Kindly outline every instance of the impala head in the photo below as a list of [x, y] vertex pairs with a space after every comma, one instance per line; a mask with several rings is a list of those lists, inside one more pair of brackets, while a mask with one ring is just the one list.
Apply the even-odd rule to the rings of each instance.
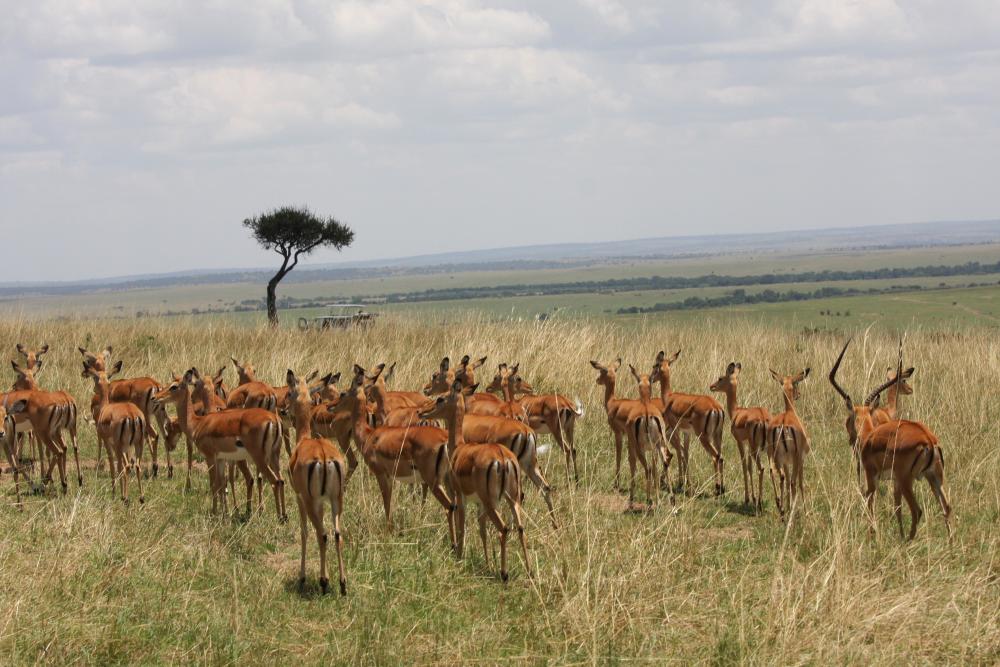
[[629, 367], [631, 374], [638, 384], [640, 399], [646, 401], [650, 399], [651, 395], [651, 388], [650, 375], [646, 374], [641, 374], [636, 370], [634, 366], [630, 364]]
[[468, 388], [463, 386], [461, 380], [455, 380], [447, 392], [441, 394], [434, 399], [429, 399], [417, 412], [422, 419], [442, 419], [449, 421], [454, 418], [457, 411], [465, 412], [465, 398]]
[[369, 400], [374, 400], [375, 396], [384, 394], [387, 390], [384, 371], [386, 367], [386, 363], [380, 363], [371, 374], [357, 364], [354, 366], [355, 380], [360, 379], [364, 388], [365, 394]]
[[241, 364], [236, 358], [231, 356], [231, 360], [238, 375], [238, 382], [240, 385], [256, 381], [255, 370], [254, 365], [247, 363]]
[[319, 379], [314, 395], [314, 399], [320, 402], [327, 401], [334, 401], [339, 400], [341, 392], [337, 389], [336, 384], [341, 379], [341, 372], [327, 374]]
[[455, 378], [455, 371], [451, 369], [450, 357], [444, 356], [441, 361], [438, 370], [433, 373], [430, 380], [422, 389], [423, 394], [429, 396], [448, 391], [451, 384]]
[[312, 397], [313, 393], [309, 384], [310, 378], [318, 374], [318, 371], [309, 377], [303, 378], [299, 377], [289, 368], [286, 373], [286, 383], [288, 387], [288, 404], [296, 410], [308, 412], [311, 408], [313, 402]]
[[26, 347], [19, 342], [16, 346], [17, 352], [21, 354], [25, 360], [25, 367], [29, 369], [36, 370], [37, 374], [36, 364], [40, 366], [41, 357], [49, 351], [49, 345], [45, 344], [38, 348], [33, 350]]
[[725, 373], [716, 380], [710, 387], [710, 391], [724, 393], [737, 388], [739, 376], [741, 372], [741, 364], [738, 362], [731, 362], [727, 367]]
[[182, 376], [172, 373], [172, 380], [168, 385], [154, 395], [153, 400], [157, 403], [161, 405], [168, 403], [179, 404], [184, 396], [189, 394], [190, 390], [188, 385], [192, 383], [194, 375], [198, 369], [191, 368]]
[[606, 366], [596, 361], [591, 360], [590, 363], [599, 373], [595, 384], [608, 387], [614, 387], [616, 380], [616, 372], [619, 368], [622, 362], [620, 357]]
[[95, 354], [82, 347], [78, 348], [83, 357], [84, 364], [89, 367], [92, 367], [98, 370], [106, 370], [109, 366], [111, 362], [112, 347], [108, 345], [105, 349]]
[[[915, 367], [910, 367], [902, 372], [902, 380], [895, 385], [898, 394], [906, 396], [912, 395], [913, 389], [907, 381], [912, 376], [915, 371]], [[897, 373], [897, 368], [889, 367], [886, 374], [886, 380], [894, 380]]]
[[881, 393], [898, 382], [900, 377], [904, 375], [901, 368], [902, 358], [900, 353], [900, 362], [896, 373], [890, 378], [874, 389], [866, 398], [862, 404], [856, 404], [851, 397], [837, 382], [836, 376], [851, 340], [849, 339], [844, 346], [829, 374], [829, 380], [831, 384], [843, 400], [847, 415], [845, 425], [849, 438], [849, 442], [853, 447], [862, 435], [874, 427], [873, 414], [879, 407]]
[[95, 385], [95, 390], [105, 386], [109, 385], [111, 379], [121, 371], [124, 362], [120, 360], [112, 366], [110, 370], [106, 371], [102, 369], [96, 369], [90, 366], [84, 360], [81, 377], [85, 378], [89, 378], [93, 380]]
[[214, 378], [210, 375], [202, 375], [196, 368], [192, 367], [185, 375], [185, 381], [193, 385], [194, 389], [192, 394], [195, 399], [201, 401], [206, 407], [213, 405], [209, 397], [217, 391], [214, 382]]
[[523, 393], [529, 394], [534, 392], [533, 388], [522, 376], [519, 371], [519, 363], [515, 363], [512, 367], [509, 368], [505, 378], [512, 394]]
[[801, 396], [799, 386], [809, 375], [811, 369], [807, 367], [798, 373], [793, 375], [781, 375], [772, 369], [768, 369], [772, 377], [782, 388], [783, 393], [792, 400], [799, 400]]
[[469, 355], [464, 355], [461, 360], [458, 371], [455, 378], [462, 378], [463, 386], [468, 387], [476, 383], [475, 372], [488, 360], [485, 356], [477, 360], [472, 360]]
[[16, 362], [11, 359], [11, 365], [17, 376], [14, 385], [14, 390], [36, 390], [39, 388], [36, 380], [36, 374], [41, 370], [42, 366], [40, 359], [36, 361], [36, 365], [32, 368], [26, 366], [22, 367]]
[[652, 371], [649, 376], [651, 382], [660, 382], [662, 386], [670, 387], [670, 375], [671, 367], [677, 360], [682, 352], [679, 348], [673, 355], [667, 356], [665, 352], [661, 350], [657, 355], [655, 359]]
[[5, 442], [8, 436], [13, 436], [15, 430], [14, 415], [23, 412], [27, 406], [27, 399], [21, 399], [5, 407], [0, 401], [0, 442]]

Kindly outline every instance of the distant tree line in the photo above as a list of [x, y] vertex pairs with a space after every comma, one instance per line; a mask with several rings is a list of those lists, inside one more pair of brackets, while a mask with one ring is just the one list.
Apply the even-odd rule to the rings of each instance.
[[[396, 303], [528, 296], [684, 289], [722, 287], [741, 287], [798, 283], [899, 279], [906, 278], [993, 274], [1000, 273], [1000, 262], [989, 264], [969, 262], [961, 265], [924, 266], [905, 268], [862, 269], [851, 271], [814, 271], [776, 274], [772, 273], [741, 276], [710, 274], [694, 277], [671, 277], [657, 276], [560, 283], [537, 283], [471, 287], [440, 288], [409, 292], [398, 292], [383, 295], [388, 303]], [[365, 299], [366, 295], [355, 295], [355, 299]]]

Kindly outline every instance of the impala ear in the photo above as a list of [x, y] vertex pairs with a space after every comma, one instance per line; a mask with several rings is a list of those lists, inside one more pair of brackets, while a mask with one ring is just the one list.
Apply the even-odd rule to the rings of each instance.
[[462, 390], [463, 395], [470, 396], [475, 393], [479, 385], [478, 383], [467, 387]]
[[794, 382], [797, 384], [807, 379], [810, 373], [811, 369], [807, 367], [797, 376]]
[[913, 375], [915, 371], [915, 367], [911, 367], [904, 371], [903, 374], [903, 378], [901, 379], [909, 379]]
[[39, 356], [45, 354], [49, 351], [50, 347], [48, 344], [43, 344], [39, 350], [37, 351], [37, 355], [35, 356]]
[[230, 358], [234, 366], [238, 369], [242, 369], [242, 367], [235, 357], [231, 356]]
[[783, 379], [782, 376], [772, 369], [768, 368], [769, 372], [774, 380], [781, 384], [783, 383]]
[[21, 354], [27, 357], [27, 353], [22, 343], [17, 343], [16, 346], [16, 351]]
[[115, 363], [111, 370], [107, 373], [107, 377], [109, 381], [113, 376], [114, 376], [121, 372], [123, 366], [123, 362], [124, 361], [120, 360]]
[[671, 365], [677, 361], [681, 353], [681, 349], [678, 349], [670, 358], [668, 361], [668, 365]]
[[313, 382], [319, 375], [319, 373], [318, 369], [313, 371], [306, 377], [306, 382], [309, 383]]
[[470, 360], [470, 356], [467, 354], [461, 358], [460, 365], [462, 366], [466, 366], [468, 365]]
[[222, 380], [224, 375], [224, 373], [227, 367], [223, 365], [213, 377], [213, 381], [217, 382]]
[[736, 370], [737, 368], [737, 364], [732, 362], [730, 363], [729, 363], [726, 369], [726, 373], [724, 373], [728, 376], [732, 376]]
[[447, 372], [450, 367], [450, 358], [447, 356], [443, 357], [439, 367], [442, 372]]
[[608, 369], [598, 362], [593, 360], [589, 362], [593, 368], [597, 370], [602, 372], [606, 372], [607, 370]]
[[517, 374], [517, 373], [519, 369], [519, 362], [514, 364], [511, 368], [510, 373], [513, 374]]
[[460, 380], [456, 380], [452, 384], [451, 391], [455, 393], [462, 392], [463, 386]]
[[355, 376], [366, 376], [367, 372], [364, 368], [357, 364], [354, 364], [353, 369]]
[[635, 368], [632, 364], [629, 364], [629, 368], [633, 376], [637, 382], [641, 382], [641, 380], [640, 376]]
[[622, 361], [621, 357], [618, 357], [615, 361], [611, 368], [612, 371], [617, 371], [620, 367], [622, 363]]
[[394, 377], [395, 368], [397, 362], [393, 362], [389, 367], [387, 372], [385, 373], [384, 378], [385, 381], [388, 382]]
[[297, 386], [297, 380], [294, 373], [291, 369], [287, 369], [286, 374], [286, 383], [290, 389], [295, 389]]
[[488, 357], [484, 356], [474, 363], [473, 368], [478, 368], [482, 366], [486, 362], [487, 358]]
[[200, 373], [199, 372], [196, 367], [191, 367], [193, 368], [189, 369], [188, 374], [189, 375], [196, 381], [200, 379], [201, 379]]
[[17, 363], [16, 361], [12, 360], [10, 360], [11, 365], [13, 369], [18, 375], [22, 375], [22, 377], [25, 373], [24, 372]]

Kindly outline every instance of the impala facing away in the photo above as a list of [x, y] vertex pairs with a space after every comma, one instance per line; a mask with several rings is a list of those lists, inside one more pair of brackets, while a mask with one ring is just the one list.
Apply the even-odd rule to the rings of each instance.
[[[781, 386], [785, 410], [773, 416], [769, 422], [767, 433], [767, 452], [771, 463], [770, 472], [775, 495], [775, 501], [782, 521], [790, 511], [799, 495], [804, 494], [804, 457], [810, 451], [809, 438], [795, 408], [795, 403], [800, 397], [799, 385], [809, 376], [810, 369], [807, 368], [795, 375], [783, 376], [772, 370], [768, 369], [775, 381]], [[778, 478], [776, 483], [775, 474]]]
[[95, 393], [98, 399], [95, 422], [99, 440], [106, 451], [113, 490], [116, 480], [120, 481], [122, 502], [129, 503], [128, 484], [129, 470], [134, 471], [139, 492], [139, 503], [144, 502], [141, 479], [141, 460], [147, 425], [142, 409], [130, 402], [112, 403], [110, 398], [111, 392], [110, 378], [121, 370], [121, 360], [109, 372], [95, 370], [84, 362], [82, 376], [94, 380]]
[[466, 399], [461, 381], [455, 381], [449, 393], [440, 396], [421, 411], [426, 418], [442, 418], [448, 424], [448, 447], [450, 451], [451, 478], [454, 486], [456, 506], [455, 527], [456, 553], [460, 559], [463, 553], [465, 532], [465, 498], [475, 498], [480, 506], [478, 521], [487, 566], [491, 566], [492, 559], [487, 539], [486, 522], [491, 521], [500, 534], [500, 572], [502, 581], [508, 581], [507, 556], [507, 540], [509, 529], [500, 514], [499, 509], [505, 500], [510, 510], [512, 521], [519, 536], [526, 572], [531, 574], [520, 502], [522, 497], [521, 470], [517, 459], [507, 447], [498, 443], [467, 443], [463, 435]]
[[0, 443], [3, 447], [14, 478], [16, 500], [16, 504], [19, 510], [23, 510], [19, 482], [19, 467], [17, 456], [15, 415], [22, 412], [27, 406], [27, 398], [22, 398], [5, 407], [4, 401], [0, 401]]
[[329, 582], [326, 562], [328, 537], [324, 525], [325, 503], [330, 505], [338, 563], [341, 595], [346, 595], [346, 578], [344, 569], [341, 519], [343, 510], [343, 494], [346, 481], [345, 458], [336, 445], [326, 439], [313, 437], [311, 427], [313, 404], [310, 390], [306, 382], [296, 377], [292, 370], [288, 370], [286, 376], [289, 406], [293, 415], [296, 429], [296, 443], [289, 460], [289, 474], [299, 509], [301, 548], [299, 583], [300, 590], [304, 589], [306, 574], [306, 554], [308, 538], [307, 521], [314, 527], [320, 555], [320, 586], [323, 594], [327, 593]]
[[[737, 392], [742, 365], [737, 361], [728, 365], [724, 374], [710, 386], [710, 390], [726, 394], [728, 412], [731, 425], [731, 432], [737, 444], [741, 460], [744, 489], [744, 504], [753, 507], [759, 512], [762, 508], [762, 485], [764, 470], [760, 455], [765, 451], [767, 427], [772, 416], [766, 408], [758, 407], [739, 407], [737, 401]], [[757, 471], [757, 483], [754, 487], [752, 468], [755, 464]]]
[[[672, 457], [667, 449], [667, 439], [662, 412], [652, 401], [649, 375], [638, 373], [631, 364], [630, 370], [638, 385], [640, 398], [637, 402], [624, 406], [627, 433], [629, 441], [630, 484], [629, 489], [629, 506], [633, 507], [634, 495], [636, 460], [643, 466], [646, 483], [647, 502], [651, 509], [655, 507], [659, 489], [658, 459], [662, 464], [668, 487], [671, 492], [671, 503], [675, 503], [674, 488], [670, 480], [669, 464]], [[647, 463], [646, 456], [649, 449], [652, 460]]]
[[845, 425], [850, 444], [866, 480], [865, 498], [871, 529], [875, 531], [874, 500], [879, 479], [888, 473], [893, 479], [893, 506], [901, 538], [904, 538], [901, 499], [905, 499], [912, 515], [908, 540], [913, 540], [923, 514], [913, 492], [913, 481], [922, 478], [927, 480], [942, 509], [944, 521], [950, 541], [952, 533], [950, 523], [951, 508], [944, 489], [944, 459], [938, 438], [921, 422], [900, 420], [877, 424], [873, 414], [878, 411], [881, 392], [897, 383], [906, 376], [902, 368], [902, 353], [895, 375], [872, 391], [862, 405], [855, 404], [851, 397], [836, 381], [836, 375], [851, 340], [847, 340], [829, 375], [830, 383], [843, 399], [847, 414]]
[[[689, 459], [689, 434], [697, 437], [712, 460], [715, 474], [715, 495], [719, 496], [725, 492], [722, 447], [722, 427], [725, 415], [722, 405], [715, 399], [707, 395], [687, 394], [671, 391], [671, 367], [680, 356], [679, 350], [668, 359], [662, 350], [657, 355], [650, 381], [660, 383], [661, 390], [660, 405], [665, 419], [667, 432], [674, 448], [678, 453], [681, 482], [686, 492], [690, 492]], [[682, 431], [684, 435], [683, 444], [679, 435]]]

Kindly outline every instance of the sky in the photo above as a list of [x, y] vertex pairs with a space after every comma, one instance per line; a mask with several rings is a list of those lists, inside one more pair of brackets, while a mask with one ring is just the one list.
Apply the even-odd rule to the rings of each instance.
[[240, 224], [244, 218], [281, 205], [302, 205], [346, 223], [357, 232], [352, 248], [314, 253], [314, 263], [530, 244], [998, 217], [1000, 207], [1000, 4], [994, 0], [746, 0], [686, 2], [603, 0], [180, 1], [176, 0], [0, 0], [0, 242], [5, 243], [0, 281], [66, 280], [206, 268], [270, 266], [278, 256], [258, 248]]

